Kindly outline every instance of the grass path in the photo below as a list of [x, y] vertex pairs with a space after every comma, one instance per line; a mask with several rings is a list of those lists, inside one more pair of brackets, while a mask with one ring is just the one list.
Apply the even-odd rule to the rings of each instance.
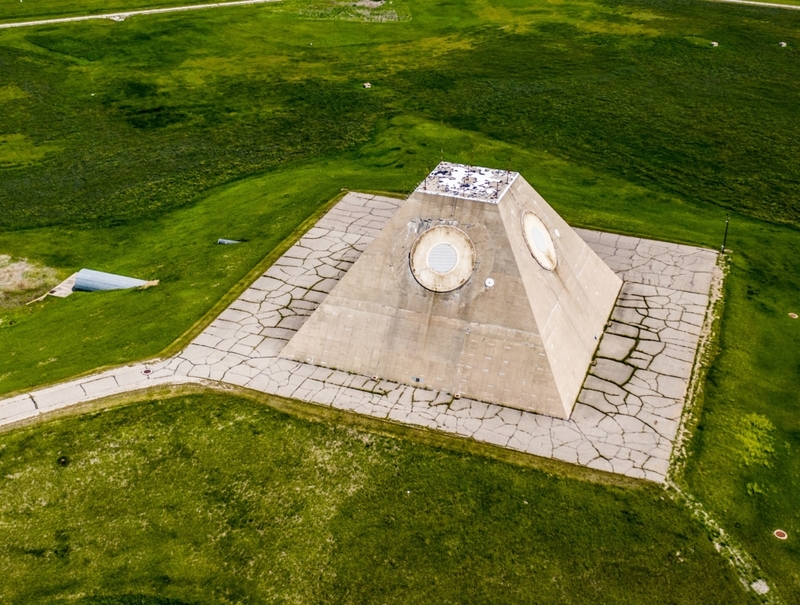
[[98, 14], [20, 22], [0, 23], [0, 29], [4, 29], [37, 26], [100, 19], [108, 19], [119, 22], [134, 16], [177, 12], [234, 6], [249, 5], [276, 2], [281, 0], [237, 0], [229, 2], [199, 4], [171, 7]]

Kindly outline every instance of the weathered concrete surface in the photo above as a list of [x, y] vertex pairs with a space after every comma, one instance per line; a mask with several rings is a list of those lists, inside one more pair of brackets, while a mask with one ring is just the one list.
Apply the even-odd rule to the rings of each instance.
[[171, 372], [160, 371], [167, 365], [169, 361], [156, 361], [148, 363], [136, 364], [113, 369], [105, 372], [63, 383], [0, 401], [0, 426], [17, 422], [38, 416], [38, 415], [81, 403], [105, 397], [167, 384], [182, 384], [199, 381], [189, 377]]
[[[280, 357], [458, 395], [472, 399], [563, 418], [570, 415], [623, 281], [602, 260], [518, 173], [507, 173], [502, 193], [477, 196], [472, 176], [467, 191], [428, 192], [438, 177], [449, 177], [451, 172], [490, 170], [442, 163], [400, 207], [382, 231], [282, 352]], [[553, 263], [544, 267], [526, 243], [523, 217], [534, 216], [542, 231], [552, 233]], [[428, 248], [447, 242], [458, 259], [450, 273], [425, 272]], [[446, 281], [453, 276], [454, 281], [439, 289], [437, 280]]]
[[[606, 378], [589, 376], [570, 420], [561, 420], [419, 388], [279, 358], [286, 343], [393, 214], [400, 201], [351, 193], [326, 216], [169, 366], [169, 370], [201, 378], [220, 380], [267, 392], [460, 435], [530, 453], [631, 476], [664, 481], [703, 318], [708, 304], [709, 288], [716, 266], [716, 254], [708, 250], [581, 230], [577, 233], [623, 278], [640, 281], [625, 283], [609, 329], [600, 344], [597, 369], [606, 370]], [[676, 362], [685, 361], [678, 377]], [[619, 364], [610, 371], [605, 361]]]
[[[498, 205], [517, 263], [520, 268], [528, 299], [547, 354], [547, 359], [559, 391], [566, 418], [572, 412], [590, 363], [623, 282], [598, 253], [549, 206], [547, 202], [520, 176], [512, 184], [508, 193]], [[531, 255], [521, 225], [530, 211], [543, 222], [550, 235], [557, 259], [554, 271], [541, 270], [539, 263], [530, 261]]]
[[[53, 409], [103, 396], [163, 384], [214, 380], [467, 437], [521, 451], [635, 477], [664, 481], [709, 297], [709, 287], [716, 268], [716, 254], [709, 250], [581, 230], [576, 231], [625, 281], [611, 324], [600, 343], [597, 365], [586, 380], [570, 421], [465, 399], [456, 400], [441, 393], [278, 358], [280, 351], [395, 212], [399, 200], [350, 193], [180, 354], [166, 361], [120, 368], [39, 391], [0, 401], [0, 426]], [[620, 362], [626, 367], [600, 365], [601, 360]], [[605, 377], [593, 374], [599, 365]]]

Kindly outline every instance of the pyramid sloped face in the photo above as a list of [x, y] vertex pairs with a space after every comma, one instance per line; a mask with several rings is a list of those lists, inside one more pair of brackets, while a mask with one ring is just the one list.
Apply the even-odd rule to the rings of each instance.
[[[622, 285], [622, 281], [524, 179], [518, 177], [498, 205], [525, 285], [527, 295], [538, 330], [546, 350], [548, 361], [565, 408], [572, 409]], [[535, 256], [544, 256], [531, 234], [537, 227], [543, 232], [555, 253], [555, 267], [550, 270], [545, 269]], [[542, 222], [533, 226], [528, 219], [532, 215]]]
[[[280, 356], [362, 375], [373, 376], [462, 395], [466, 397], [565, 418], [569, 415], [622, 282], [519, 175], [503, 173], [506, 181], [498, 180], [496, 171], [486, 171], [489, 176], [465, 193], [458, 191], [458, 181], [464, 178], [456, 172], [456, 187], [428, 181], [406, 200], [392, 219], [285, 348]], [[452, 181], [452, 171], [444, 173]]]

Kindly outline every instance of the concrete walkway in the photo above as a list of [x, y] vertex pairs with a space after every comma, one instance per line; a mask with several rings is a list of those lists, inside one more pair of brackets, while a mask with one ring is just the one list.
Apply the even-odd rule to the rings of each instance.
[[112, 13], [59, 18], [7, 23], [0, 24], [0, 29], [12, 28], [64, 23], [100, 19], [108, 19], [119, 22], [134, 16], [188, 11], [224, 7], [278, 2], [281, 0], [237, 0], [229, 2], [202, 4], [154, 9], [149, 9]]
[[106, 397], [163, 385], [202, 382], [197, 379], [172, 373], [153, 375], [167, 365], [168, 361], [153, 361], [155, 362], [136, 364], [112, 369], [105, 372], [63, 383], [7, 399], [0, 400], [0, 426], [21, 421], [70, 406]]
[[776, 3], [772, 3], [760, 2], [749, 0], [712, 0], [712, 1], [757, 6], [775, 8], [787, 9], [800, 10], [800, 5], [796, 5]]
[[225, 383], [412, 425], [425, 427], [532, 454], [658, 482], [665, 481], [697, 349], [707, 316], [713, 279], [720, 278], [715, 251], [585, 230], [577, 231], [625, 282], [624, 286], [571, 419], [562, 420], [415, 387], [283, 359], [279, 353], [366, 248], [397, 209], [400, 200], [350, 192], [177, 356], [167, 360], [128, 366], [0, 401], [0, 426], [91, 400], [159, 385], [189, 383]]

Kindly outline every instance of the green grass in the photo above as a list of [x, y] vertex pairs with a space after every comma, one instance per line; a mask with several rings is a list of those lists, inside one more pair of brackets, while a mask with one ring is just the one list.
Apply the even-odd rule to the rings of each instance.
[[[798, 234], [785, 239], [775, 237], [774, 229], [765, 226], [753, 234], [767, 242], [772, 254], [755, 254], [739, 239], [728, 281], [719, 355], [708, 376], [703, 412], [686, 478], [691, 490], [715, 512], [719, 521], [750, 550], [789, 600], [800, 591], [800, 550], [797, 539], [800, 534], [800, 515], [798, 511], [800, 488], [800, 423], [798, 389], [800, 367], [796, 353], [800, 348], [800, 321], [788, 317], [788, 312], [797, 312], [800, 277], [788, 250], [797, 250]], [[776, 529], [784, 529], [791, 537], [785, 542], [775, 539], [771, 533]]]
[[[530, 181], [546, 185], [540, 189], [572, 222], [634, 233], [647, 233], [669, 239], [715, 245], [721, 236], [722, 222], [713, 223], [713, 212], [683, 220], [684, 204], [665, 196], [653, 200], [647, 190], [570, 165], [544, 153], [533, 153], [495, 143], [484, 143], [481, 138], [436, 124], [398, 118], [386, 127], [385, 134], [355, 154], [272, 172], [218, 190], [194, 206], [177, 210], [159, 219], [96, 229], [46, 228], [0, 233], [0, 250], [13, 251], [16, 256], [39, 258], [45, 265], [67, 267], [66, 273], [85, 267], [162, 281], [157, 289], [97, 294], [77, 293], [66, 299], [55, 299], [3, 312], [0, 330], [7, 355], [0, 357], [0, 392], [8, 393], [90, 371], [97, 367], [157, 355], [201, 317], [255, 265], [298, 227], [321, 203], [339, 193], [342, 188], [409, 190], [437, 157], [440, 146], [448, 146], [455, 159], [475, 158], [485, 165], [499, 165], [512, 153]], [[598, 213], [597, 200], [613, 199], [621, 214]], [[245, 245], [217, 246], [218, 237], [247, 240]], [[656, 202], [651, 209], [633, 213], [647, 197]], [[672, 227], [655, 228], [663, 220]], [[399, 141], [403, 144], [395, 150], [389, 146]]]
[[[290, 1], [269, 7], [144, 18], [122, 23], [93, 22], [4, 32], [0, 42], [8, 87], [15, 91], [0, 113], [0, 133], [25, 136], [31, 146], [54, 145], [61, 151], [44, 155], [37, 165], [5, 170], [0, 196], [0, 227], [15, 230], [47, 225], [116, 223], [150, 217], [196, 201], [203, 191], [236, 178], [366, 144], [387, 117], [410, 115], [474, 131], [525, 149], [535, 148], [574, 163], [688, 200], [724, 206], [785, 223], [800, 224], [796, 200], [800, 183], [796, 158], [800, 129], [793, 111], [798, 86], [795, 73], [799, 15], [762, 9], [709, 3], [690, 4], [646, 3], [620, 5], [573, 2], [554, 6], [510, 0], [503, 6], [490, 6], [482, 0], [432, 7], [410, 3], [414, 20], [394, 23], [363, 23], [302, 17], [306, 4]], [[695, 46], [687, 35], [720, 41], [718, 49]], [[360, 88], [366, 79], [376, 85], [370, 92]], [[776, 41], [785, 40], [791, 45], [781, 50]]]
[[[711, 366], [685, 477], [679, 478], [754, 557], [787, 604], [800, 592], [800, 551], [794, 538], [800, 530], [798, 397], [800, 322], [787, 318], [797, 307], [800, 273], [795, 260], [800, 222], [800, 122], [797, 117], [800, 14], [793, 11], [702, 2], [568, 0], [557, 4], [519, 0], [398, 3], [398, 12], [413, 18], [385, 23], [360, 22], [319, 2], [288, 1], [264, 7], [1, 32], [0, 41], [0, 253], [42, 262], [67, 275], [83, 266], [162, 280], [160, 287], [145, 291], [86, 295], [0, 312], [0, 391], [7, 394], [114, 364], [158, 354], [204, 317], [265, 257], [343, 188], [408, 192], [440, 158], [517, 169], [573, 224], [718, 248], [727, 211], [732, 215], [729, 246], [733, 251], [718, 353]], [[212, 243], [219, 237], [245, 238], [246, 245], [223, 248]], [[776, 526], [790, 532], [786, 543], [771, 538]]]
[[0, 23], [16, 21], [22, 21], [110, 13], [134, 10], [140, 10], [173, 6], [185, 6], [197, 4], [210, 4], [210, 0], [25, 0], [21, 3], [17, 0], [4, 0], [0, 5]]
[[[176, 213], [165, 220], [92, 230], [44, 229], [0, 235], [0, 239], [19, 256], [43, 256], [46, 264], [76, 268], [87, 267], [162, 280], [158, 287], [141, 291], [115, 292], [98, 296], [78, 292], [66, 299], [55, 299], [5, 312], [0, 328], [6, 353], [0, 361], [0, 388], [7, 392], [89, 371], [95, 367], [158, 354], [208, 311], [259, 261], [291, 234], [321, 200], [325, 200], [341, 188], [339, 178], [317, 179], [317, 172], [299, 169], [221, 191], [203, 203]], [[221, 247], [215, 243], [221, 237], [247, 240], [243, 245]], [[235, 212], [225, 212], [243, 199], [248, 200]], [[53, 335], [42, 339], [43, 331]], [[75, 356], [76, 346], [82, 353]]]
[[[348, 422], [347, 415], [321, 423], [286, 415], [254, 402], [219, 394], [147, 401], [0, 435], [0, 559], [4, 571], [0, 599], [6, 603], [267, 603], [647, 603], [749, 603], [728, 565], [717, 555], [702, 529], [657, 487], [630, 481], [617, 485], [587, 482], [556, 472], [544, 472], [462, 452], [374, 434]], [[156, 596], [161, 600], [113, 599], [121, 595]]]
[[16, 134], [0, 136], [0, 168], [4, 168], [21, 167], [37, 163], [43, 159], [47, 154], [57, 149], [46, 145], [35, 145], [23, 135]]

